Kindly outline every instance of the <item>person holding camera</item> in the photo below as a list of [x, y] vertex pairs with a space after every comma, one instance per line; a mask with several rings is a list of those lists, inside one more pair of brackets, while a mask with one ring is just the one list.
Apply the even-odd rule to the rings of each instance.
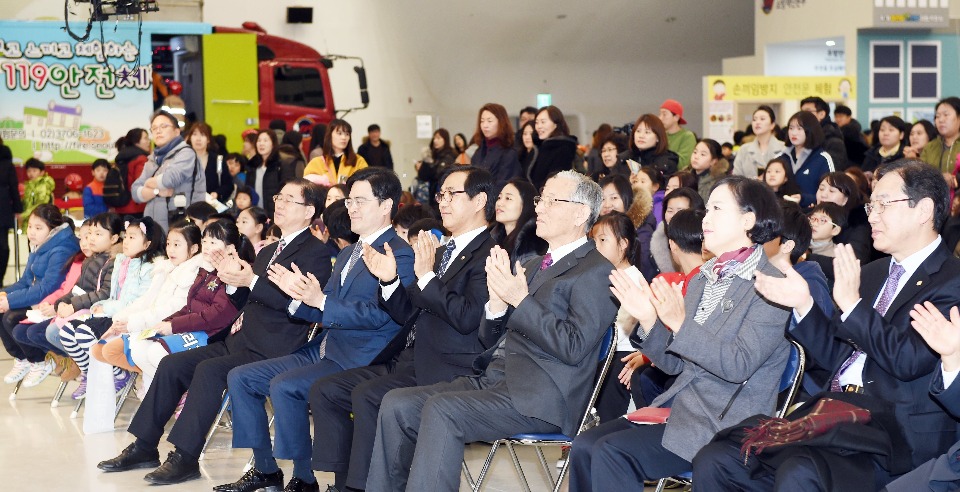
[[206, 189], [205, 175], [200, 169], [200, 165], [195, 151], [185, 142], [180, 133], [179, 122], [173, 115], [164, 111], [158, 111], [152, 116], [150, 131], [156, 148], [149, 157], [141, 175], [131, 187], [131, 195], [135, 202], [145, 204], [144, 215], [150, 217], [166, 231], [169, 224], [182, 217], [187, 206], [193, 202], [204, 201]]

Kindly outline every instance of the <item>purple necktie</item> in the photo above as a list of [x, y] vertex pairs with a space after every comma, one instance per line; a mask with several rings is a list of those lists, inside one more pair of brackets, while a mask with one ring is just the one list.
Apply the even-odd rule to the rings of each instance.
[[[898, 283], [905, 270], [899, 263], [893, 263], [890, 268], [890, 273], [886, 281], [881, 295], [875, 307], [876, 311], [883, 317], [886, 313], [895, 296]], [[836, 392], [841, 391], [839, 381], [840, 377], [856, 360], [863, 352], [856, 348], [853, 353], [846, 359], [834, 377], [831, 381], [831, 391]]]
[[552, 255], [549, 252], [543, 257], [539, 270], [542, 271], [550, 267], [553, 263]]

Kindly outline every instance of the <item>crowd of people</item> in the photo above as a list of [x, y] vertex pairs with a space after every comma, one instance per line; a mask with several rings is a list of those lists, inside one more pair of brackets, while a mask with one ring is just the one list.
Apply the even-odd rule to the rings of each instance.
[[[335, 490], [459, 490], [463, 444], [525, 433], [561, 433], [575, 438], [568, 455], [571, 491], [641, 489], [645, 483], [688, 472], [709, 490], [926, 490], [932, 482], [957, 480], [957, 374], [960, 370], [960, 197], [956, 197], [960, 98], [939, 101], [934, 124], [885, 117], [866, 138], [843, 105], [836, 109], [837, 127], [824, 100], [808, 97], [780, 129], [774, 109], [758, 106], [745, 137], [728, 146], [685, 130], [682, 104], [670, 99], [624, 128], [600, 125], [588, 149], [579, 147], [559, 107], [524, 108], [516, 129], [502, 104], [481, 107], [472, 139], [438, 128], [410, 189], [404, 191], [376, 124], [356, 152], [350, 124], [340, 119], [314, 130], [306, 150], [300, 134], [280, 128], [251, 131], [243, 136], [243, 153], [230, 153], [204, 122], [181, 131], [176, 118], [162, 111], [120, 140], [114, 165], [93, 164], [100, 200], [79, 228], [48, 200], [8, 192], [11, 212], [20, 212], [31, 251], [22, 277], [0, 291], [1, 341], [15, 361], [4, 382], [33, 388], [52, 374], [80, 381], [73, 398], [109, 398], [136, 379], [141, 402], [128, 429], [134, 440], [117, 456], [98, 463], [105, 473], [153, 467], [146, 482], [171, 485], [200, 477], [199, 456], [226, 394], [232, 398], [233, 447], [253, 449], [253, 467], [219, 491], [320, 490], [314, 471], [333, 472]], [[807, 355], [798, 409], [783, 419], [772, 416], [793, 339]], [[595, 381], [603, 337], [616, 333], [615, 359], [604, 381]], [[625, 417], [631, 402], [641, 411], [667, 408], [670, 416], [642, 426]], [[594, 428], [579, 429], [593, 385], [601, 384]], [[28, 191], [44, 189], [43, 163], [30, 164]], [[92, 365], [112, 367], [113, 385], [93, 384]], [[161, 461], [158, 447], [171, 418], [176, 419], [166, 438], [175, 448]], [[276, 460], [293, 460], [289, 481]]]

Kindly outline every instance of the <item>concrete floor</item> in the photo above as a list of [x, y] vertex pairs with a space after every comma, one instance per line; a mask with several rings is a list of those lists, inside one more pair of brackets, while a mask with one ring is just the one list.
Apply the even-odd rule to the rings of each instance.
[[[70, 384], [58, 408], [51, 408], [50, 403], [59, 383], [59, 378], [50, 377], [37, 387], [20, 390], [15, 400], [6, 399], [13, 386], [0, 383], [0, 467], [4, 490], [85, 490], [103, 492], [145, 489], [150, 486], [141, 479], [149, 470], [140, 470], [106, 475], [95, 468], [98, 461], [116, 456], [132, 439], [124, 430], [140, 402], [131, 395], [117, 420], [117, 431], [85, 436], [82, 429], [82, 410], [78, 419], [69, 419], [74, 405], [69, 395], [76, 387], [76, 382]], [[213, 486], [239, 479], [250, 455], [249, 450], [232, 450], [230, 446], [230, 430], [217, 433], [201, 464], [202, 478], [169, 489], [180, 491], [210, 491]], [[505, 449], [501, 449], [497, 454], [483, 490], [493, 492], [521, 490], [517, 474]], [[533, 491], [546, 491], [551, 489], [532, 448], [517, 448], [527, 478]], [[472, 444], [466, 447], [465, 458], [472, 474], [476, 477], [489, 450], [486, 444]], [[0, 349], [0, 374], [6, 374], [12, 364], [11, 358]], [[559, 448], [547, 448], [545, 453], [552, 467], [559, 455]], [[321, 486], [333, 482], [333, 474], [316, 473]], [[161, 458], [173, 447], [165, 441], [161, 443]], [[292, 463], [280, 461], [286, 474], [291, 473]], [[461, 491], [470, 491], [469, 487], [462, 480]]]

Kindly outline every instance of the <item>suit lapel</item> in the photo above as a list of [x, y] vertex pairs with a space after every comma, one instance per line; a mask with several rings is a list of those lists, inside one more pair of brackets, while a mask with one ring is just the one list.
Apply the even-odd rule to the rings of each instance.
[[535, 294], [538, 289], [546, 282], [561, 275], [578, 264], [580, 258], [586, 255], [593, 248], [593, 244], [589, 240], [587, 243], [566, 255], [558, 261], [553, 263], [550, 267], [536, 274], [529, 286], [529, 294]]
[[[457, 256], [451, 259], [446, 271], [443, 276], [444, 279], [453, 278], [472, 258], [473, 254], [489, 237], [489, 233], [485, 231], [476, 236], [466, 247], [464, 247]], [[438, 259], [442, 260], [442, 252], [438, 252]], [[439, 261], [434, 268], [439, 268]], [[446, 249], [441, 247], [441, 250]]]
[[893, 300], [887, 310], [884, 318], [888, 320], [906, 303], [915, 299], [921, 290], [927, 286], [931, 285], [930, 274], [935, 273], [940, 269], [946, 256], [945, 251], [942, 245], [934, 250], [924, 261], [909, 279], [898, 294]]
[[302, 245], [306, 238], [304, 234], [310, 234], [308, 230], [304, 230], [288, 244], [282, 250], [274, 261], [274, 263], [283, 261], [295, 255]]
[[[861, 276], [861, 297], [872, 305], [873, 305], [885, 283], [888, 274], [886, 275], [873, 275]], [[889, 258], [884, 261], [884, 271], [889, 272], [890, 261], [893, 259]], [[889, 313], [891, 310], [887, 309]]]

